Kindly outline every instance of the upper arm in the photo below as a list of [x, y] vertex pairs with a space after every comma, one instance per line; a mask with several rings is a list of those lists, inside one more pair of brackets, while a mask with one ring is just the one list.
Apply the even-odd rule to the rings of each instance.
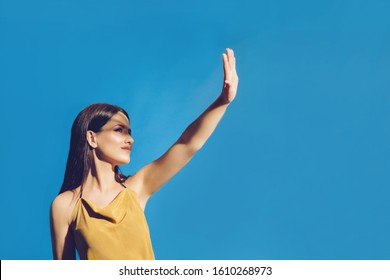
[[148, 198], [179, 171], [187, 164], [195, 153], [197, 149], [192, 148], [190, 145], [184, 144], [178, 141], [172, 146], [160, 157], [142, 168], [133, 176], [128, 178], [134, 182], [132, 184], [136, 190], [140, 199], [140, 204], [144, 207]]
[[61, 259], [75, 259], [75, 248], [73, 236], [70, 228], [69, 219], [69, 198], [61, 194], [54, 200], [51, 206], [50, 220], [51, 236], [52, 242], [53, 258], [58, 260]]

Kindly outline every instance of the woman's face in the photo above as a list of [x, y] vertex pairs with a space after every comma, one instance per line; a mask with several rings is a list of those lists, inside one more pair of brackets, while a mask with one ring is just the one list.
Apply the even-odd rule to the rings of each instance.
[[96, 140], [96, 146], [95, 150], [97, 157], [101, 160], [109, 162], [114, 166], [124, 164], [130, 163], [130, 155], [134, 140], [131, 135], [131, 132], [128, 118], [122, 112], [118, 112], [104, 125], [100, 131], [95, 134]]

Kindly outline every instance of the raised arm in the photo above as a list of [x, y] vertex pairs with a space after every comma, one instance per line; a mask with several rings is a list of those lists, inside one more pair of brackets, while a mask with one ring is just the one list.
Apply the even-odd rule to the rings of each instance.
[[128, 179], [128, 184], [131, 184], [139, 196], [141, 205], [144, 207], [149, 197], [189, 162], [192, 157], [205, 143], [215, 129], [225, 112], [228, 106], [234, 99], [236, 95], [238, 83], [238, 77], [236, 71], [236, 64], [233, 50], [229, 49], [222, 56], [223, 60], [224, 80], [221, 94], [197, 119], [188, 126], [180, 137], [161, 157], [142, 168], [133, 176]]

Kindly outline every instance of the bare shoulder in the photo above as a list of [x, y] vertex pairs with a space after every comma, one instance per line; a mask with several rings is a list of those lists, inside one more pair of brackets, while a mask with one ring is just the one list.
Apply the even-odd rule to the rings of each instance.
[[56, 197], [53, 201], [51, 207], [51, 213], [53, 218], [56, 219], [66, 219], [70, 224], [71, 215], [72, 213], [80, 193], [80, 187], [77, 188], [73, 190], [66, 191], [56, 196]]

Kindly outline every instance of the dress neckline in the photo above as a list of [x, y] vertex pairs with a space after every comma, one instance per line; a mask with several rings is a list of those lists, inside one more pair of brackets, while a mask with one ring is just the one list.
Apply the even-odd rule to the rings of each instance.
[[124, 188], [119, 192], [118, 193], [108, 204], [103, 207], [99, 206], [95, 203], [90, 200], [83, 197], [82, 196], [82, 191], [80, 194], [80, 200], [82, 200], [86, 202], [88, 204], [93, 208], [98, 211], [101, 211], [106, 209], [110, 207], [114, 202], [118, 200], [126, 190], [128, 188], [123, 184], [121, 184]]

